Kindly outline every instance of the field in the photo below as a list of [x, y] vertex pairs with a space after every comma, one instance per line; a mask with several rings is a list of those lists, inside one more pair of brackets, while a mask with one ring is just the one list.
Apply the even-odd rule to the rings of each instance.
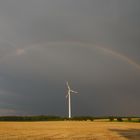
[[77, 121], [55, 121], [50, 122], [0, 122], [0, 140], [140, 140], [140, 123], [117, 122], [103, 122]]

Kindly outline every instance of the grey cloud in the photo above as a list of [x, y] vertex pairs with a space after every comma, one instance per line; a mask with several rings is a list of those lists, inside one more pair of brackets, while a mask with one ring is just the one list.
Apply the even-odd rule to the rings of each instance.
[[[140, 80], [140, 73], [138, 69], [124, 61], [112, 55], [104, 53], [100, 50], [95, 48], [94, 45], [100, 45], [109, 49], [111, 49], [127, 56], [138, 63], [140, 63], [139, 47], [140, 43], [139, 38], [140, 34], [140, 30], [139, 26], [140, 20], [139, 0], [132, 1], [132, 0], [79, 0], [26, 0], [1, 0], [0, 4], [0, 83], [1, 109], [9, 109], [23, 112], [31, 114], [41, 114], [66, 115], [67, 107], [65, 96], [66, 89], [65, 85], [65, 81], [68, 80], [74, 89], [78, 90], [80, 95], [72, 97], [73, 103], [73, 111], [74, 115], [137, 115], [140, 113], [138, 108], [139, 104], [139, 94], [140, 90], [139, 86]], [[93, 44], [93, 49], [89, 48], [87, 44]], [[16, 54], [18, 49], [26, 51]], [[4, 90], [7, 94], [1, 94]], [[48, 43], [52, 41], [52, 45]]]

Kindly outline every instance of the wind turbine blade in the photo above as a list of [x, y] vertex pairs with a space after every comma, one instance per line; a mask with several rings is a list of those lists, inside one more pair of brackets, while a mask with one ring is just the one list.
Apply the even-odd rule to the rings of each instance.
[[67, 93], [66, 98], [68, 98], [68, 94]]
[[68, 88], [70, 91], [70, 87], [68, 82], [66, 82]]
[[71, 90], [69, 91], [73, 93], [78, 93], [78, 92]]

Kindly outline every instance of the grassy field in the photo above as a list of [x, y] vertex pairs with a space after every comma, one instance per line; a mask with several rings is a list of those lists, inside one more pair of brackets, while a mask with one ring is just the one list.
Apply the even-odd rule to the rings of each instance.
[[53, 122], [0, 122], [0, 140], [140, 140], [140, 123], [136, 123], [118, 122], [100, 122], [80, 121], [59, 121], [55, 122], [51, 121]]

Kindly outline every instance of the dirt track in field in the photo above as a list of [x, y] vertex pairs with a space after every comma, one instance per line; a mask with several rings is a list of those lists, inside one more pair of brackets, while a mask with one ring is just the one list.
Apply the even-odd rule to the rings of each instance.
[[140, 123], [136, 123], [116, 122], [97, 122], [75, 121], [59, 121], [57, 122], [0, 122], [0, 140], [140, 140]]

